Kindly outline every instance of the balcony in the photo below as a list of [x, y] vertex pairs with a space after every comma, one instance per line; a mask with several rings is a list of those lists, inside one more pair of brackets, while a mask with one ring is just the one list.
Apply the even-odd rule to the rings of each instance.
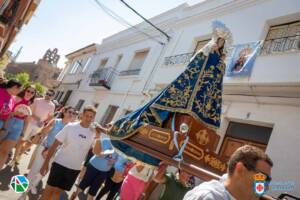
[[99, 69], [93, 72], [90, 77], [91, 77], [91, 79], [89, 85], [92, 86], [102, 86], [108, 89], [111, 89], [112, 82], [114, 78], [117, 73], [115, 69], [111, 67], [107, 68], [105, 68]]
[[120, 72], [119, 75], [120, 76], [128, 76], [135, 75], [139, 75], [139, 74], [141, 70], [142, 69], [131, 69], [129, 70], [125, 70]]
[[190, 53], [180, 54], [167, 57], [165, 57], [164, 61], [164, 65], [166, 66], [182, 64], [185, 64], [189, 62], [191, 58], [194, 54], [194, 52], [192, 52]]

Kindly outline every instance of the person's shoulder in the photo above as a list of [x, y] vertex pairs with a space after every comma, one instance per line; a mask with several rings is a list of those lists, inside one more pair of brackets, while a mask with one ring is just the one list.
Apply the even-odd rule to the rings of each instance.
[[175, 179], [175, 175], [172, 173], [168, 172], [165, 174], [166, 178], [171, 179]]
[[77, 129], [81, 127], [79, 122], [70, 122], [64, 126], [66, 127], [64, 128], [69, 128], [74, 129], [72, 128]]
[[35, 98], [34, 101], [34, 103], [37, 103], [43, 101], [43, 98]]
[[221, 200], [226, 200], [226, 198], [224, 199], [223, 196], [221, 196], [217, 194], [213, 191], [209, 190], [205, 190], [197, 191], [192, 190], [190, 191], [185, 195], [183, 200], [217, 200], [215, 199]]
[[172, 173], [168, 172], [164, 174], [166, 175], [165, 176], [166, 180], [165, 178], [166, 182], [172, 181], [171, 182], [174, 180], [176, 180], [176, 176]]
[[205, 182], [197, 186], [186, 194], [184, 200], [201, 200], [199, 199], [207, 200], [220, 199], [224, 199], [225, 190], [223, 184], [220, 182], [216, 180], [211, 180], [213, 181]]
[[[52, 120], [56, 123], [62, 123], [62, 118], [55, 118]], [[69, 124], [68, 122], [67, 126]]]
[[77, 121], [75, 122], [71, 122], [66, 125], [69, 126], [80, 126], [81, 128], [80, 123], [81, 122]]

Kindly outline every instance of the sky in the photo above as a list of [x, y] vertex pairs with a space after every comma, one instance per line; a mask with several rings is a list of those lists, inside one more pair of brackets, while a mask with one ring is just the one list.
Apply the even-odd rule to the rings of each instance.
[[[42, 0], [28, 24], [24, 25], [12, 44], [9, 49], [15, 54], [21, 46], [23, 48], [16, 62], [28, 62], [37, 61], [43, 56], [47, 49], [51, 49], [58, 48], [58, 53], [61, 57], [58, 66], [63, 68], [65, 64], [65, 55], [92, 43], [100, 43], [105, 38], [127, 28], [107, 15], [97, 4], [94, 0]], [[134, 8], [146, 18], [150, 18], [186, 2], [190, 5], [200, 2], [202, 0], [125, 0], [128, 4]], [[134, 25], [143, 21], [118, 0], [97, 0]]]

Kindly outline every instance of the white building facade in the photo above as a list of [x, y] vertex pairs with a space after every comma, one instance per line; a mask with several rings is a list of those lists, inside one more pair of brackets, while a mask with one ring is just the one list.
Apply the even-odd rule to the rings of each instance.
[[[287, 192], [296, 196], [300, 196], [300, 160], [298, 147], [300, 139], [300, 1], [294, 0], [221, 0], [210, 0], [191, 6], [184, 4], [159, 15], [149, 20], [170, 35], [170, 41], [144, 22], [136, 26], [156, 39], [154, 40], [133, 29], [128, 29], [103, 40], [102, 44], [89, 46], [74, 52], [67, 56], [69, 63], [60, 77], [61, 83], [57, 99], [63, 101], [68, 90], [72, 92], [64, 103], [80, 108], [84, 105], [90, 104], [98, 106], [97, 121], [104, 124], [121, 116], [141, 106], [166, 85], [176, 78], [185, 68], [191, 55], [210, 39], [212, 21], [217, 19], [225, 23], [231, 29], [234, 39], [234, 44], [240, 44], [258, 41], [264, 41], [261, 53], [257, 57], [250, 75], [245, 77], [224, 77], [223, 92], [222, 123], [218, 133], [221, 137], [217, 151], [221, 156], [228, 158], [235, 149], [245, 144], [252, 144], [265, 150], [270, 156], [274, 163], [272, 174], [273, 180], [283, 184], [287, 183], [292, 184]], [[84, 70], [74, 69], [74, 60], [81, 60]], [[277, 195], [285, 191], [271, 187], [270, 194]]]

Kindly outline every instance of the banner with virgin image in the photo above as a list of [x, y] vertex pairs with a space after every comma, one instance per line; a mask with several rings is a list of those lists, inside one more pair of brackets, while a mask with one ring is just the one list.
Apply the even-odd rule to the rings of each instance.
[[227, 55], [226, 64], [226, 76], [228, 77], [241, 76], [245, 76], [250, 77], [251, 73], [256, 57], [260, 50], [261, 45], [261, 41], [257, 41], [259, 42], [255, 42], [243, 44], [239, 44], [232, 47]]

